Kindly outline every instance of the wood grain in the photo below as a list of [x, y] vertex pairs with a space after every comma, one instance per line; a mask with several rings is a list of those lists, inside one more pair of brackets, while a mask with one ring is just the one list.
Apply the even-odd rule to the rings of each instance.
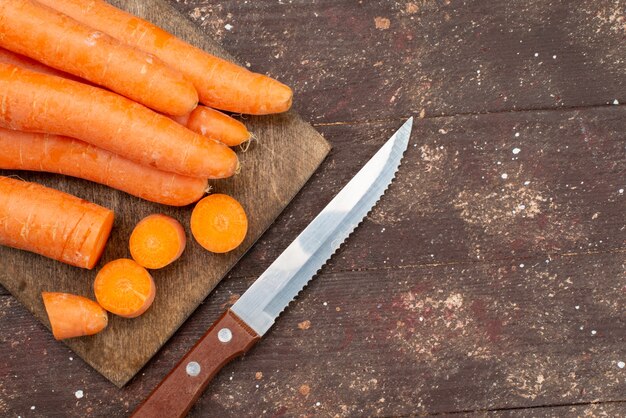
[[[426, 108], [425, 119], [416, 124], [412, 149], [391, 192], [273, 329], [245, 358], [226, 367], [200, 400], [190, 416], [501, 416], [505, 417], [626, 416], [624, 374], [618, 363], [626, 360], [624, 305], [625, 203], [619, 192], [624, 185], [624, 105], [588, 109], [617, 99], [624, 104], [624, 1], [503, 0], [369, 1], [248, 1], [168, 0], [206, 34], [217, 39], [251, 67], [296, 84], [296, 108], [334, 145], [329, 157], [275, 223], [133, 381], [119, 390], [73, 355], [10, 296], [0, 297], [0, 412], [4, 415], [118, 416], [130, 413], [228, 306], [232, 304], [407, 116]], [[530, 176], [529, 190], [555, 202], [539, 202], [540, 218], [506, 214], [518, 195], [509, 193], [525, 176]], [[523, 113], [517, 110], [540, 108], [561, 110]], [[502, 114], [461, 115], [503, 110]], [[75, 390], [85, 390], [83, 399], [76, 399]], [[479, 219], [484, 212], [498, 222]], [[415, 39], [405, 44], [401, 37], [410, 35]]]
[[[332, 271], [381, 268], [404, 268], [416, 265], [461, 263], [509, 259], [523, 260], [528, 257], [626, 250], [626, 231], [624, 227], [626, 155], [624, 148], [626, 125], [626, 106], [612, 106], [583, 110], [559, 110], [472, 115], [423, 119], [415, 122], [411, 143], [400, 171], [388, 192], [393, 197], [377, 206], [354, 233], [354, 239], [325, 266]], [[314, 213], [322, 208], [400, 124], [399, 120], [355, 125], [320, 126], [320, 130], [333, 144], [332, 158], [316, 174], [307, 188], [293, 204], [310, 206]], [[243, 263], [232, 273], [236, 276], [253, 277], [261, 273], [309, 221], [307, 217], [296, 216], [272, 228], [248, 256], [250, 263]]]
[[548, 418], [571, 417], [619, 417], [626, 416], [626, 402], [619, 402], [595, 403], [555, 406], [545, 406], [532, 408], [514, 409], [515, 408], [492, 411], [475, 411], [457, 414], [445, 414], [442, 416], [451, 416], [463, 418], [474, 417], [516, 418]]
[[[544, 258], [527, 259], [524, 269], [510, 261], [353, 272], [322, 272], [249, 354], [222, 369], [192, 411], [190, 417], [214, 416], [335, 416], [395, 416], [528, 407], [572, 403], [622, 400], [626, 389], [618, 363], [626, 357], [626, 325], [621, 311], [626, 299], [623, 289], [625, 255], [600, 254], [557, 258], [546, 264]], [[232, 301], [248, 287], [247, 280], [226, 280], [158, 354], [140, 376], [120, 391], [82, 365], [68, 359], [72, 352], [53, 342], [50, 336], [21, 306], [6, 297], [0, 310], [0, 328], [21, 330], [21, 336], [2, 334], [0, 368], [8, 371], [0, 390], [0, 398], [8, 400], [6, 411], [16, 415], [27, 411], [33, 401], [43, 417], [62, 410], [69, 416], [122, 415], [131, 412]], [[77, 402], [73, 392], [84, 389], [86, 397]], [[41, 368], [52, 360], [61, 367]], [[42, 359], [33, 362], [33, 353]]]
[[[243, 173], [234, 178], [213, 183], [214, 190], [232, 195], [239, 200], [247, 211], [250, 221], [248, 236], [240, 248], [225, 255], [212, 255], [204, 250], [190, 238], [190, 244], [179, 261], [171, 266], [153, 273], [158, 289], [153, 307], [141, 318], [130, 320], [111, 316], [108, 328], [97, 336], [67, 341], [68, 345], [89, 364], [118, 386], [122, 386], [134, 376], [206, 297], [227, 272], [270, 225], [308, 179], [329, 151], [329, 146], [317, 132], [293, 113], [273, 116], [245, 118], [247, 126], [258, 138], [247, 151], [239, 153]], [[40, 296], [41, 291], [58, 291], [74, 293], [93, 298], [92, 285], [96, 273], [70, 267], [35, 255], [7, 248], [0, 248], [0, 282], [43, 322], [48, 323]], [[100, 265], [113, 259], [129, 256], [127, 241], [134, 225], [141, 219], [151, 213], [164, 213], [181, 220], [191, 238], [188, 226], [191, 208], [170, 208], [145, 202], [105, 187], [78, 180], [53, 175], [9, 172], [3, 171], [2, 175], [18, 175], [22, 178], [65, 191], [114, 210], [117, 218], [112, 235]], [[117, 1], [117, 5], [155, 22], [192, 43], [218, 55], [230, 57], [213, 42], [205, 38], [194, 26], [164, 3], [156, 1]]]
[[[401, 415], [519, 408], [568, 403], [623, 400], [624, 386], [618, 362], [625, 358], [624, 288], [623, 201], [619, 199], [620, 175], [626, 167], [621, 151], [624, 119], [622, 107], [576, 111], [523, 112], [422, 120], [415, 128], [414, 143], [395, 182], [372, 213], [263, 340], [244, 359], [226, 367], [210, 386], [191, 414], [272, 415]], [[25, 314], [14, 313], [0, 328], [26, 329], [33, 346], [44, 348], [68, 368], [36, 382], [42, 393], [72, 376], [75, 382], [85, 382], [93, 393], [115, 401], [100, 411], [115, 414], [131, 411], [195, 342], [218, 315], [240, 296], [282, 249], [347, 180], [394, 129], [393, 123], [321, 127], [334, 146], [329, 158], [275, 224], [167, 346], [123, 392], [112, 392], [106, 384], [67, 360], [66, 353], [52, 354], [48, 334], [23, 324]], [[516, 185], [529, 174], [532, 183], [526, 187], [554, 200], [558, 208], [541, 201], [538, 208], [547, 220], [535, 229], [529, 216], [508, 214], [519, 202], [509, 202], [509, 183]], [[23, 343], [12, 337], [6, 342], [7, 354], [19, 380], [42, 365], [17, 358]], [[475, 194], [475, 213], [493, 214], [484, 227], [451, 202], [460, 192]], [[80, 415], [97, 401], [86, 400], [75, 407], [69, 392], [49, 406]], [[561, 247], [543, 247], [545, 232], [551, 232]], [[520, 249], [507, 241], [515, 233], [524, 239]], [[514, 174], [502, 180], [501, 167]], [[484, 250], [480, 259], [475, 257], [477, 245]], [[23, 397], [10, 405], [27, 405]], [[583, 132], [596, 139], [590, 146]], [[512, 126], [524, 134], [516, 138]], [[21, 396], [7, 389], [6, 396]], [[434, 152], [442, 146], [443, 157]]]
[[348, 122], [387, 119], [423, 112], [428, 116], [437, 116], [504, 111], [605, 105], [613, 102], [626, 103], [626, 79], [623, 0], [579, 0], [574, 4], [568, 0], [517, 0], [513, 6], [508, 0], [410, 0], [400, 1], [370, 0], [360, 2], [329, 0], [255, 1], [169, 0], [178, 8], [255, 68], [272, 73], [293, 86], [299, 100], [295, 106], [306, 119], [322, 123]]

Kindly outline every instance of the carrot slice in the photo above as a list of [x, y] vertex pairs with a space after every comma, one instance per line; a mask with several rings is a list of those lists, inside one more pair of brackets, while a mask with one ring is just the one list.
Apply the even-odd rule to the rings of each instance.
[[200, 101], [210, 107], [234, 112], [260, 115], [287, 111], [292, 103], [292, 90], [287, 86], [267, 76], [252, 72], [229, 61], [219, 58], [189, 44], [148, 22], [115, 7], [103, 0], [38, 0], [42, 3], [134, 47], [153, 55], [180, 72], [193, 83], [199, 93]]
[[92, 269], [99, 259], [103, 251], [112, 228], [114, 215], [111, 210], [62, 192], [36, 184], [0, 176], [0, 244], [33, 252], [74, 266]]
[[172, 206], [184, 206], [196, 202], [205, 194], [208, 184], [206, 179], [185, 176], [159, 170], [153, 167], [142, 165], [82, 141], [63, 136], [17, 131], [0, 128], [0, 169], [40, 171], [62, 174], [80, 178], [103, 184], [149, 201]]
[[247, 217], [243, 208], [239, 202], [230, 196], [222, 194], [214, 194], [204, 198], [197, 203], [191, 215], [191, 230], [194, 237], [199, 244], [209, 251], [216, 253], [224, 253], [232, 250], [239, 246], [243, 241], [247, 233], [248, 223]]
[[191, 112], [185, 126], [191, 130], [206, 137], [215, 139], [231, 147], [236, 146], [250, 139], [251, 135], [243, 123], [221, 112], [205, 106], [199, 106]]
[[142, 266], [149, 269], [160, 269], [170, 264], [179, 258], [183, 252], [186, 244], [186, 238], [184, 229], [178, 221], [165, 215], [159, 214], [154, 214], [145, 218], [138, 223], [131, 234], [129, 242], [130, 251], [133, 259]]
[[55, 68], [75, 75], [112, 90], [133, 100], [164, 113], [179, 115], [187, 113], [194, 109], [198, 102], [198, 94], [193, 84], [180, 73], [157, 58], [135, 48], [72, 18], [52, 8], [45, 6], [34, 0], [0, 1], [0, 45], [10, 50], [27, 56]]
[[94, 290], [98, 303], [106, 310], [117, 315], [128, 318], [133, 318], [142, 314], [152, 305], [156, 292], [156, 286], [148, 271], [131, 259], [119, 259], [107, 263], [97, 274], [94, 284]]
[[106, 311], [94, 301], [81, 296], [66, 293], [48, 292], [42, 292], [42, 297], [52, 330], [55, 339], [59, 340], [76, 337], [96, 334], [106, 328], [108, 321], [108, 317]]

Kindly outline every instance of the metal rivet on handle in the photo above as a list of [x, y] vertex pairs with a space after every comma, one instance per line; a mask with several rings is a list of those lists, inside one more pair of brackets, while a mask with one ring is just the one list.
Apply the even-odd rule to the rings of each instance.
[[227, 343], [231, 341], [232, 339], [232, 333], [230, 329], [226, 328], [223, 328], [219, 330], [218, 335], [218, 340], [223, 343]]
[[200, 374], [201, 368], [200, 364], [198, 362], [192, 361], [186, 365], [186, 372], [189, 376], [194, 377], [198, 376]]

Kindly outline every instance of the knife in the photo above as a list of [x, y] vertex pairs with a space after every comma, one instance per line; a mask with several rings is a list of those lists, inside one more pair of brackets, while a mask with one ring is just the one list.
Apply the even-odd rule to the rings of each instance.
[[248, 351], [269, 329], [280, 314], [316, 274], [376, 204], [392, 181], [399, 167], [410, 138], [413, 120], [411, 116], [403, 125], [378, 151], [239, 299], [236, 303], [221, 316], [164, 379], [137, 408], [131, 416], [136, 418], [171, 417], [184, 417], [200, 396], [210, 381], [225, 364]]

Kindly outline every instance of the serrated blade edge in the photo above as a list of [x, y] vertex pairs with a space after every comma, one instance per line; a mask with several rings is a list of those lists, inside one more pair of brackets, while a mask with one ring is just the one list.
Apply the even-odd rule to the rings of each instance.
[[261, 337], [273, 325], [274, 321], [331, 257], [376, 204], [391, 183], [400, 165], [410, 137], [413, 119], [411, 116], [403, 125], [379, 150], [270, 266], [252, 285], [230, 309]]

